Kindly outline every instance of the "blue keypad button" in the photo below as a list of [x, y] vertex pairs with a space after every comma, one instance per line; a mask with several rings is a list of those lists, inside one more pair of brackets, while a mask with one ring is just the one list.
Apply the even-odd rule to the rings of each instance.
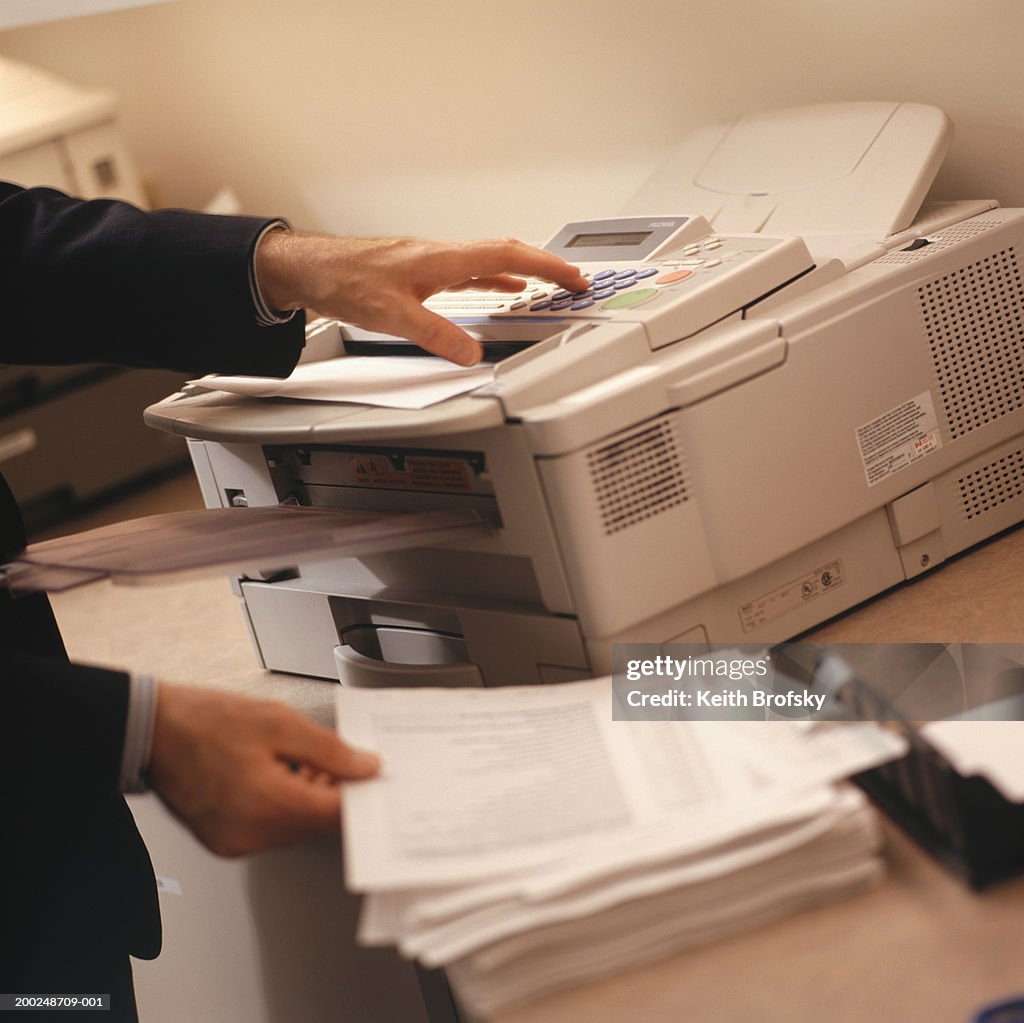
[[530, 312], [536, 312], [546, 310], [553, 304], [548, 300], [547, 300], [537, 302], [530, 306]]
[[593, 297], [596, 302], [610, 297], [615, 293], [614, 288], [608, 288], [595, 291]]
[[570, 298], [572, 293], [565, 290], [558, 290], [552, 296], [552, 301], [558, 302]]
[[626, 279], [616, 279], [614, 282], [614, 288], [616, 291], [631, 287], [636, 284], [636, 277], [631, 277]]
[[594, 276], [590, 279], [595, 282], [604, 280], [615, 275], [615, 269], [605, 269], [593, 275]]
[[582, 310], [594, 306], [594, 302], [591, 298], [586, 298], [575, 302], [571, 305], [571, 309], [575, 311]]
[[636, 280], [642, 280], [657, 274], [659, 270], [653, 267], [647, 267], [636, 272]]
[[551, 311], [559, 311], [568, 308], [572, 305], [572, 301], [569, 299], [562, 299], [564, 300], [553, 301], [550, 306]]
[[634, 269], [629, 269], [623, 270], [615, 274], [615, 280], [617, 281], [635, 277], [638, 272]]

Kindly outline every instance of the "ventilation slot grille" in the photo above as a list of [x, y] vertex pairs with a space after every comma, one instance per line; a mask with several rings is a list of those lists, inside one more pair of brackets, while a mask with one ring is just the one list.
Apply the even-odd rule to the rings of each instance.
[[1019, 450], [1008, 454], [987, 465], [968, 474], [958, 481], [965, 514], [968, 520], [975, 518], [1009, 501], [1024, 495], [1024, 451]]
[[998, 220], [989, 220], [979, 221], [973, 220], [961, 224], [955, 225], [934, 233], [925, 234], [931, 244], [912, 251], [896, 250], [875, 260], [875, 264], [906, 264], [913, 263], [961, 242], [968, 240], [992, 228], [1001, 226], [1003, 222]]
[[688, 500], [686, 465], [680, 453], [673, 423], [667, 417], [628, 432], [588, 453], [588, 465], [605, 535], [611, 535], [680, 504]]
[[922, 286], [918, 291], [926, 331], [950, 432], [954, 440], [1024, 406], [1024, 302], [1021, 277], [1015, 250], [1011, 247]]

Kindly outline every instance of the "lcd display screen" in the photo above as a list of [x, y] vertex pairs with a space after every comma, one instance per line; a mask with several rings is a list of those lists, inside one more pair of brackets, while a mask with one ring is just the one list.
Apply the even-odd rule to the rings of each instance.
[[566, 244], [565, 248], [598, 247], [609, 247], [613, 246], [634, 247], [641, 245], [652, 235], [652, 231], [638, 232], [596, 233], [577, 234]]

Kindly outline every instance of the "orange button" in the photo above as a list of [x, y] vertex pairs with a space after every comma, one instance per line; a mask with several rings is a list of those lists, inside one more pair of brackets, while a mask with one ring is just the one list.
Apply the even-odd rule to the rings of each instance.
[[676, 283], [685, 280], [693, 275], [693, 271], [689, 269], [679, 269], [657, 278], [654, 283], [658, 285], [667, 285]]

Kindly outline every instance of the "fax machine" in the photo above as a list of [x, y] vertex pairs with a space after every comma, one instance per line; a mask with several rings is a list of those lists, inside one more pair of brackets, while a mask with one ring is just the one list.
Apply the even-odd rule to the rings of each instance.
[[[697, 133], [617, 219], [567, 225], [547, 245], [582, 265], [592, 284], [586, 295], [466, 298], [448, 313], [515, 354], [496, 363], [491, 383], [418, 410], [241, 398], [209, 386], [172, 396], [146, 411], [149, 424], [187, 437], [207, 505], [299, 503], [400, 513], [426, 509], [471, 509], [492, 524], [491, 531], [444, 545], [290, 566], [284, 573], [247, 572], [235, 585], [263, 665], [360, 684], [499, 684], [559, 681], [607, 672], [615, 642], [771, 642], [785, 640], [1006, 528], [1024, 517], [1024, 294], [1018, 250], [1024, 249], [1024, 213], [984, 201], [920, 207], [950, 141], [950, 126], [942, 112], [915, 104], [838, 104], [763, 114]], [[683, 207], [687, 215], [642, 216], [643, 211]], [[356, 346], [359, 332], [341, 327], [346, 344]]]

